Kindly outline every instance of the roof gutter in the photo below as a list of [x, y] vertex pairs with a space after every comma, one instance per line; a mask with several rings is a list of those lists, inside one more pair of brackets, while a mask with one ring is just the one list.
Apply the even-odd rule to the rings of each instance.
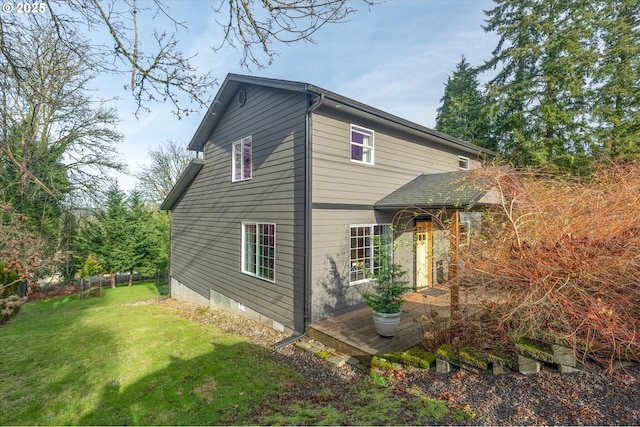
[[310, 86], [312, 91], [326, 95], [326, 99], [330, 100], [348, 107], [361, 113], [368, 114], [391, 123], [395, 127], [402, 130], [410, 130], [422, 135], [426, 134], [437, 139], [439, 143], [451, 147], [464, 150], [470, 153], [480, 154], [491, 157], [496, 157], [497, 153], [482, 147], [477, 146], [468, 142], [412, 122], [384, 111], [361, 103], [336, 93], [330, 92], [314, 86]]
[[274, 349], [279, 349], [295, 342], [306, 336], [310, 322], [311, 308], [311, 298], [312, 246], [311, 220], [312, 218], [312, 187], [311, 183], [312, 177], [312, 134], [313, 130], [312, 125], [312, 113], [325, 102], [324, 92], [316, 93], [307, 89], [307, 94], [316, 98], [309, 106], [306, 113], [305, 136], [305, 208], [304, 219], [305, 223], [304, 234], [305, 247], [304, 254], [304, 295], [303, 318], [303, 333], [289, 337], [274, 344]]

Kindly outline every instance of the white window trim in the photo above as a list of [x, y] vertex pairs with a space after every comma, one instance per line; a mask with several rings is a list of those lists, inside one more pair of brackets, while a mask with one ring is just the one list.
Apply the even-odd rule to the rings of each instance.
[[[458, 156], [458, 166], [460, 170], [469, 170], [470, 164], [470, 160], [468, 157], [462, 156]], [[466, 167], [464, 167], [460, 166], [461, 162], [465, 162], [466, 163]]]
[[[354, 267], [350, 264], [352, 263], [351, 256], [351, 250], [352, 250], [350, 241], [351, 239], [351, 229], [358, 227], [369, 227], [372, 233], [374, 226], [385, 226], [389, 227], [389, 231], [392, 232], [392, 224], [388, 223], [369, 223], [365, 224], [350, 224], [349, 229], [349, 286], [351, 286], [370, 282], [372, 280], [370, 278], [366, 278], [358, 280], [351, 282], [351, 269]], [[372, 258], [374, 249], [373, 244], [373, 239], [371, 239], [370, 246], [370, 255]], [[393, 238], [391, 243], [392, 249], [392, 257], [393, 255]], [[373, 234], [370, 235], [373, 236]]]
[[[359, 164], [368, 165], [375, 165], [375, 131], [358, 125], [351, 124], [349, 134], [349, 158], [351, 162]], [[351, 155], [351, 150], [352, 145], [361, 145], [359, 144], [354, 144], [352, 140], [352, 134], [354, 130], [359, 133], [368, 134], [371, 140], [371, 145], [365, 147], [368, 147], [370, 151], [371, 155], [371, 161], [369, 162], [357, 160], [354, 160]]]
[[[252, 134], [246, 137], [236, 141], [232, 143], [231, 161], [232, 165], [231, 178], [232, 176], [232, 182], [238, 182], [247, 181], [252, 179], [253, 171], [253, 153]], [[241, 157], [242, 161], [241, 170], [241, 178], [237, 179], [236, 176], [236, 160], [235, 162], [236, 146], [240, 146], [241, 153], [242, 151], [242, 145], [247, 142], [251, 143], [251, 163], [250, 176], [246, 178], [242, 177], [242, 173], [244, 170], [244, 156]]]
[[[245, 222], [243, 221], [241, 225], [241, 272], [248, 275], [271, 283], [275, 283], [276, 273], [276, 263], [275, 263], [277, 251], [277, 241], [276, 237], [277, 233], [277, 228], [275, 223], [265, 222], [257, 222], [249, 221]], [[260, 225], [273, 225], [274, 231], [274, 255], [273, 280], [258, 275], [259, 267], [256, 263], [256, 274], [245, 269], [245, 265], [246, 258], [245, 247], [246, 225], [256, 225], [256, 242], [260, 241], [259, 240], [258, 230]], [[257, 243], [256, 245], [256, 253], [257, 251]]]

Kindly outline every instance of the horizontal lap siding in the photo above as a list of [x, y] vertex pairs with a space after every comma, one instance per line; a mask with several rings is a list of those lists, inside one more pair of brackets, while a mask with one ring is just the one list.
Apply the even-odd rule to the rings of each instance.
[[[248, 85], [246, 104], [240, 108], [235, 102], [231, 103], [205, 147], [205, 165], [181, 200], [174, 209], [172, 217], [172, 275], [188, 287], [208, 298], [211, 289], [243, 304], [247, 307], [279, 322], [290, 328], [299, 330], [303, 325], [304, 237], [305, 181], [304, 164], [306, 96], [302, 94]], [[273, 283], [241, 273], [241, 226], [243, 221], [276, 223], [276, 279]], [[252, 134], [252, 180], [232, 183], [232, 143]]]
[[347, 312], [349, 308], [362, 303], [361, 293], [362, 287], [358, 285], [354, 286], [349, 285], [349, 242], [350, 224], [368, 224], [377, 222], [374, 211], [313, 209], [312, 214], [312, 230], [313, 240], [312, 263], [312, 322]]
[[[420, 140], [415, 136], [401, 134], [397, 131], [378, 124], [344, 116], [340, 117], [333, 113], [319, 109], [313, 116], [312, 203], [321, 204], [351, 204], [372, 206], [379, 200], [421, 174], [445, 172], [458, 170], [458, 156], [464, 153], [428, 140]], [[361, 293], [362, 285], [349, 286], [349, 225], [355, 224], [391, 223], [394, 214], [365, 210], [312, 209], [312, 293], [313, 321], [343, 313], [362, 303]], [[350, 123], [374, 131], [374, 166], [359, 164], [350, 161]], [[401, 239], [404, 243], [397, 258], [407, 265], [403, 265], [413, 278], [412, 249], [407, 243], [412, 237], [404, 234]], [[471, 158], [471, 167], [478, 167], [478, 162]]]
[[[359, 119], [345, 117], [337, 118], [319, 114], [313, 114], [313, 203], [350, 203], [371, 205], [421, 174], [445, 172], [458, 170], [458, 155], [463, 153], [425, 139], [421, 141], [415, 136], [401, 135], [396, 131]], [[361, 126], [374, 131], [374, 165], [367, 165], [351, 162], [350, 157], [350, 124]], [[471, 158], [472, 168], [478, 164], [475, 160]]]

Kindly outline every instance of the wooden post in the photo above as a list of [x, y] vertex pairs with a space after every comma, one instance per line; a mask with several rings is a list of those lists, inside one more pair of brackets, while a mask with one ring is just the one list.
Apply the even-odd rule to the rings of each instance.
[[452, 316], [460, 311], [460, 305], [459, 301], [460, 297], [459, 292], [458, 267], [459, 261], [459, 211], [454, 209], [450, 223], [450, 260], [449, 269], [450, 291], [450, 308]]

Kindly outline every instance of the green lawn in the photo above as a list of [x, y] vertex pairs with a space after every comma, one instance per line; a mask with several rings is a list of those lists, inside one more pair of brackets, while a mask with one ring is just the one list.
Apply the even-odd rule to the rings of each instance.
[[104, 296], [80, 300], [73, 296], [26, 304], [19, 315], [0, 328], [0, 425], [198, 425], [251, 424], [377, 424], [407, 421], [407, 408], [415, 412], [411, 419], [422, 423], [448, 416], [457, 417], [442, 402], [427, 400], [422, 396], [392, 396], [392, 390], [367, 382], [352, 385], [352, 401], [345, 407], [345, 397], [330, 390], [317, 390], [317, 400], [299, 397], [295, 390], [305, 386], [304, 378], [287, 365], [274, 361], [270, 350], [250, 343], [245, 338], [224, 333], [211, 325], [203, 325], [185, 318], [158, 304], [133, 305], [128, 303], [150, 300], [160, 294], [151, 282], [105, 290]]

